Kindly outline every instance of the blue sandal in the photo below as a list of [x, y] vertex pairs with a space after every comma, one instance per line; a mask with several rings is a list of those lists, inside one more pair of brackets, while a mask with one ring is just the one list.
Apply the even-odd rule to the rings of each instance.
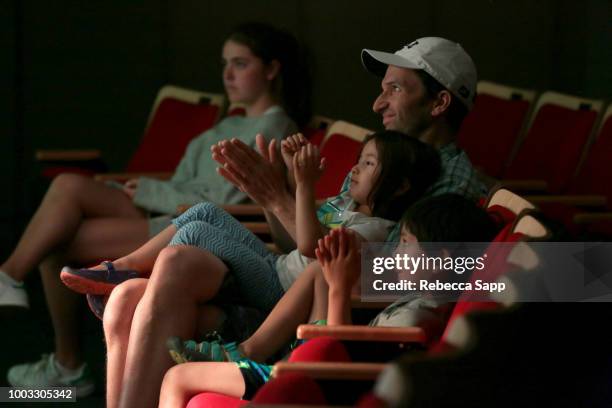
[[167, 346], [172, 359], [178, 364], [197, 361], [218, 362], [236, 362], [244, 359], [245, 357], [240, 351], [236, 342], [225, 343], [215, 331], [206, 336], [204, 341], [198, 343], [193, 340], [184, 341], [178, 337], [170, 337], [167, 341]]

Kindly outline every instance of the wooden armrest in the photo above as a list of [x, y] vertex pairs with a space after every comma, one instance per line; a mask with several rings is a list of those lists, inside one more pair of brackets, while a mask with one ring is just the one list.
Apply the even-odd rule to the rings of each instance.
[[528, 195], [523, 198], [536, 205], [540, 204], [557, 203], [575, 206], [602, 207], [607, 205], [607, 200], [605, 196], [599, 195]]
[[245, 227], [255, 234], [270, 234], [271, 230], [270, 231], [270, 226], [265, 222], [242, 222], [243, 226]]
[[386, 366], [386, 364], [380, 363], [362, 363], [328, 362], [296, 362], [292, 363], [286, 362], [280, 362], [275, 364], [272, 370], [272, 376], [277, 377], [289, 373], [300, 373], [316, 379], [341, 380], [375, 380]]
[[41, 161], [86, 161], [100, 159], [102, 155], [100, 150], [94, 149], [89, 149], [85, 150], [36, 150], [35, 155], [36, 160]]
[[259, 215], [264, 216], [264, 211], [262, 207], [256, 204], [237, 204], [235, 205], [224, 205], [223, 208], [225, 211], [233, 215]]
[[547, 183], [543, 180], [501, 180], [501, 186], [510, 190], [517, 191], [547, 191]]
[[573, 219], [574, 223], [579, 224], [589, 224], [599, 222], [608, 221], [606, 222], [612, 221], [612, 212], [608, 212], [604, 213], [582, 213], [575, 215]]
[[297, 339], [310, 339], [323, 336], [333, 337], [341, 340], [364, 341], [376, 341], [408, 343], [423, 343], [427, 340], [424, 330], [419, 327], [376, 327], [352, 325], [323, 326], [317, 325], [300, 325], [297, 330]]
[[94, 176], [95, 180], [100, 181], [111, 181], [124, 182], [128, 180], [137, 178], [141, 177], [145, 177], [157, 179], [162, 180], [167, 180], [172, 177], [173, 173], [169, 172], [141, 172], [137, 173], [111, 173], [97, 174]]
[[366, 302], [362, 301], [359, 293], [351, 293], [351, 308], [360, 309], [383, 309], [390, 305], [393, 302], [378, 301]]

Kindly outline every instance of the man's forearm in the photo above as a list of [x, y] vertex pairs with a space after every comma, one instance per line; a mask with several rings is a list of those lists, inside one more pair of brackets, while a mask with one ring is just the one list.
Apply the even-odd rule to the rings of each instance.
[[296, 248], [296, 244], [294, 240], [279, 220], [270, 210], [264, 209], [264, 214], [270, 228], [273, 241], [277, 246], [283, 253], [287, 253], [291, 251]]
[[276, 198], [275, 201], [269, 208], [266, 208], [266, 212], [271, 213], [277, 221], [281, 224], [284, 229], [285, 233], [289, 235], [295, 243], [297, 239], [296, 230], [296, 205], [294, 196], [287, 191]]

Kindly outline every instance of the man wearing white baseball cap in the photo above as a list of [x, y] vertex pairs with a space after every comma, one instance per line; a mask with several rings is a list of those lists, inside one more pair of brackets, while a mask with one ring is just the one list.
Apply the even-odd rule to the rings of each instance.
[[476, 90], [477, 76], [475, 65], [470, 57], [459, 44], [440, 37], [424, 37], [411, 42], [393, 54], [374, 50], [364, 49], [361, 55], [363, 65], [369, 71], [383, 78], [381, 83], [382, 91], [374, 103], [373, 110], [381, 115], [385, 129], [398, 130], [432, 145], [440, 150], [443, 169], [443, 175], [430, 192], [434, 195], [452, 192], [476, 199], [482, 196], [486, 190], [480, 182], [466, 154], [455, 145], [455, 138], [463, 120], [473, 105]]

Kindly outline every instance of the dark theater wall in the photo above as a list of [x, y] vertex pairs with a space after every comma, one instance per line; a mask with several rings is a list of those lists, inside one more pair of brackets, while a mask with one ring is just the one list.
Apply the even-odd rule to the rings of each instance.
[[612, 94], [610, 2], [606, 0], [571, 1], [567, 0], [448, 0], [426, 1], [391, 0], [381, 3], [369, 1], [273, 0], [268, 1], [236, 0], [231, 1], [193, 0], [77, 1], [1, 0], [0, 17], [3, 60], [0, 117], [0, 160], [2, 168], [1, 183], [9, 192], [1, 201], [0, 254], [4, 254], [36, 204], [37, 190], [33, 187], [39, 168], [33, 163], [33, 153], [36, 148], [100, 147], [114, 170], [120, 170], [139, 140], [156, 91], [163, 83], [173, 83], [202, 90], [221, 91], [219, 56], [222, 40], [231, 27], [245, 20], [264, 20], [289, 29], [308, 46], [313, 59], [314, 89], [314, 112], [336, 118], [343, 118], [371, 128], [379, 127], [379, 120], [370, 110], [380, 83], [361, 69], [359, 58], [361, 48], [368, 47], [394, 51], [417, 37], [429, 35], [445, 36], [460, 42], [475, 59], [481, 78], [517, 86], [552, 90], [608, 99]]

